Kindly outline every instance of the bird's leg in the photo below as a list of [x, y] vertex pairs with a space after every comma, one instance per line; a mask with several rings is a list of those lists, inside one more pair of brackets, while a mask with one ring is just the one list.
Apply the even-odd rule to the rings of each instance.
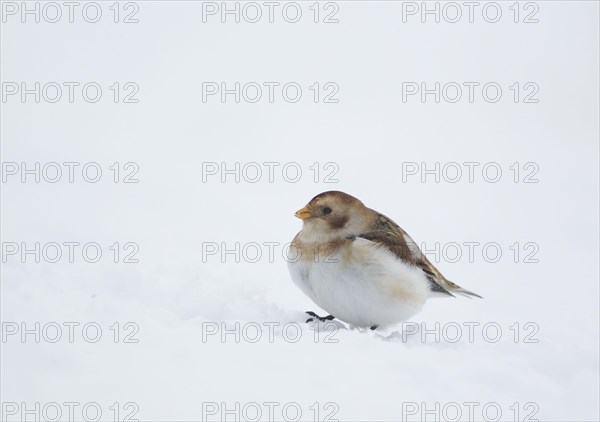
[[311, 311], [306, 311], [305, 313], [312, 317], [306, 320], [306, 323], [311, 322], [315, 319], [316, 319], [322, 322], [329, 321], [334, 319], [336, 318], [332, 315], [329, 315], [325, 317], [321, 317], [315, 313]]

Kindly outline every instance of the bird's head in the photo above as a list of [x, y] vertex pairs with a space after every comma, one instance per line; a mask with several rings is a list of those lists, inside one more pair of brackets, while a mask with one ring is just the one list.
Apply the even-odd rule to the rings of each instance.
[[307, 205], [298, 211], [294, 215], [303, 221], [303, 232], [312, 239], [317, 240], [334, 240], [340, 238], [359, 235], [369, 227], [370, 210], [358, 199], [343, 192], [337, 191], [329, 191], [320, 194], [311, 199]]

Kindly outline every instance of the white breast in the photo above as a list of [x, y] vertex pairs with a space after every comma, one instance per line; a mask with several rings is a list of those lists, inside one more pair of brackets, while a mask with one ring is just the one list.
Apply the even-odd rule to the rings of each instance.
[[335, 317], [358, 327], [387, 326], [406, 320], [419, 311], [429, 295], [429, 284], [424, 273], [419, 269], [396, 258], [393, 253], [366, 239], [358, 238], [333, 253], [289, 263], [289, 269], [293, 280], [316, 304]]

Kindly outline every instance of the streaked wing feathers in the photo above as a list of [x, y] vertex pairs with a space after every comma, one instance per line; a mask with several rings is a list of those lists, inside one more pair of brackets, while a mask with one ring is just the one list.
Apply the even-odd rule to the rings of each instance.
[[449, 282], [429, 261], [406, 232], [390, 219], [382, 214], [378, 214], [376, 223], [373, 230], [358, 236], [376, 243], [386, 248], [395, 254], [399, 258], [420, 268], [426, 275], [430, 283], [430, 287], [431, 291], [454, 296], [446, 287], [455, 284]]

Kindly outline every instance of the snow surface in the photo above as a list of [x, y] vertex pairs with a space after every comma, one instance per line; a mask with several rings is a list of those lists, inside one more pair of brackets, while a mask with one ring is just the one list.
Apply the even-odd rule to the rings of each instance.
[[[111, 405], [119, 403], [121, 421], [133, 408], [143, 421], [252, 420], [252, 403], [259, 403], [263, 420], [269, 420], [268, 404], [273, 402], [275, 419], [293, 418], [296, 404], [302, 411], [301, 420], [361, 420], [452, 420], [453, 403], [462, 411], [462, 420], [494, 420], [496, 405], [502, 410], [499, 420], [599, 421], [598, 156], [598, 4], [594, 2], [539, 2], [539, 24], [514, 24], [508, 14], [498, 23], [421, 24], [417, 18], [402, 24], [400, 2], [339, 2], [339, 24], [298, 23], [220, 24], [218, 19], [202, 24], [201, 2], [140, 2], [139, 24], [98, 23], [22, 24], [12, 19], [2, 25], [2, 81], [97, 81], [106, 87], [115, 81], [134, 81], [140, 86], [139, 103], [1, 103], [2, 162], [99, 162], [106, 174], [99, 183], [20, 183], [12, 179], [2, 185], [2, 242], [99, 242], [104, 254], [100, 262], [23, 263], [11, 256], [2, 266], [1, 303], [1, 401], [4, 420], [20, 420], [6, 403], [79, 403], [77, 416], [85, 403], [99, 403], [103, 420], [115, 420]], [[498, 263], [487, 262], [477, 248], [474, 260], [441, 258], [435, 265], [451, 280], [482, 295], [484, 300], [434, 299], [408, 325], [384, 332], [361, 331], [342, 324], [305, 325], [306, 309], [323, 313], [291, 283], [281, 251], [301, 227], [292, 214], [317, 193], [331, 189], [347, 191], [397, 221], [418, 243], [499, 243], [503, 254]], [[201, 102], [201, 81], [298, 81], [308, 97], [311, 83], [334, 81], [340, 87], [338, 104], [269, 102], [239, 103]], [[499, 103], [401, 102], [402, 81], [497, 81], [505, 90]], [[487, 183], [478, 175], [473, 183], [421, 182], [417, 176], [402, 182], [401, 163], [498, 162], [505, 173], [498, 183]], [[298, 163], [304, 171], [300, 182], [288, 183], [276, 170], [274, 183], [220, 182], [216, 175], [203, 184], [201, 162], [257, 162]], [[52, 329], [51, 323], [78, 322], [73, 343], [64, 336], [56, 343], [6, 335], [12, 323], [34, 325]], [[236, 263], [234, 255], [202, 257], [202, 244], [263, 244], [261, 260]], [[133, 161], [139, 164], [138, 184], [111, 183], [108, 165]], [[539, 84], [538, 104], [513, 103], [508, 87], [516, 81]], [[137, 242], [139, 263], [113, 263], [109, 244]], [[513, 183], [509, 165], [537, 162], [539, 183]], [[82, 338], [80, 327], [91, 321], [102, 328], [102, 338], [95, 344]], [[337, 183], [323, 183], [328, 161], [338, 165]], [[527, 242], [538, 244], [537, 263], [524, 263]], [[420, 324], [432, 331], [439, 322], [441, 338], [412, 332]], [[309, 167], [317, 161], [322, 168], [317, 184]], [[263, 242], [277, 242], [272, 263]], [[137, 325], [136, 343], [123, 342]], [[518, 263], [509, 247], [520, 243]], [[115, 321], [120, 324], [118, 343], [113, 338]], [[463, 332], [454, 342], [457, 325]]]

